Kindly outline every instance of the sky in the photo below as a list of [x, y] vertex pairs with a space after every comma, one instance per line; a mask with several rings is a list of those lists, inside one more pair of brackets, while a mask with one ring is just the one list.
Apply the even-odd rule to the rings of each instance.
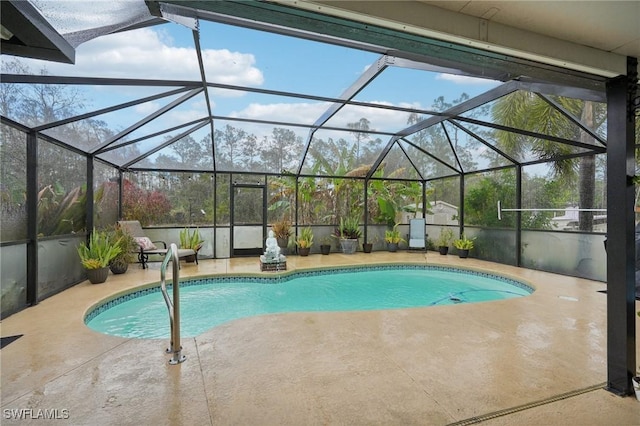
[[[216, 23], [201, 21], [199, 34], [208, 82], [238, 85], [331, 97], [337, 97], [379, 58], [378, 54]], [[105, 36], [81, 44], [76, 50], [76, 63], [72, 65], [24, 59], [34, 73], [46, 66], [48, 74], [101, 77], [184, 80], [200, 80], [192, 30], [175, 23], [168, 24]], [[450, 103], [464, 92], [472, 97], [495, 87], [499, 82], [394, 67], [390, 67], [355, 97], [359, 101], [430, 109], [435, 98], [442, 96]], [[239, 91], [210, 90], [213, 113], [217, 115], [312, 124], [327, 110], [328, 103], [292, 98], [255, 94]], [[406, 126], [406, 112], [348, 107], [333, 119], [330, 124], [343, 127], [365, 116], [370, 120], [373, 130], [396, 131]], [[106, 107], [170, 89], [163, 88], [99, 87], [79, 86], [88, 101], [88, 110]], [[204, 96], [199, 96], [163, 116], [163, 120], [151, 124], [145, 131], [157, 130], [154, 126], [170, 127], [182, 122], [204, 117], [207, 113]], [[126, 128], [176, 97], [144, 104], [102, 117], [114, 128]], [[300, 129], [297, 133], [307, 135], [308, 129]]]

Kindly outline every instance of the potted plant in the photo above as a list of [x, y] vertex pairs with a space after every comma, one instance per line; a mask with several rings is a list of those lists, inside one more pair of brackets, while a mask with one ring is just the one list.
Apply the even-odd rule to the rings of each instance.
[[373, 246], [377, 241], [378, 237], [372, 237], [374, 238], [370, 241], [367, 241], [363, 243], [362, 244], [362, 251], [366, 253], [371, 253], [373, 250]]
[[327, 236], [322, 239], [320, 246], [321, 254], [326, 255], [330, 254], [331, 246], [331, 236]]
[[437, 247], [438, 245], [439, 253], [442, 255], [448, 255], [449, 246], [453, 238], [453, 232], [451, 229], [442, 227], [440, 231], [440, 234], [436, 242]]
[[396, 223], [392, 229], [385, 231], [385, 241], [390, 252], [396, 252], [398, 248], [399, 243], [406, 241], [400, 236], [400, 232], [397, 228], [398, 224]]
[[109, 268], [113, 274], [121, 274], [126, 272], [130, 263], [134, 260], [133, 253], [138, 251], [139, 246], [134, 237], [124, 228], [116, 225], [111, 233], [113, 240], [118, 241], [118, 245], [120, 248], [120, 253], [115, 256], [109, 263]]
[[291, 228], [292, 227], [291, 222], [285, 219], [281, 219], [281, 220], [274, 222], [271, 227], [274, 233], [278, 243], [278, 245], [283, 251], [288, 247], [289, 239], [292, 233]]
[[77, 249], [81, 261], [87, 272], [87, 277], [92, 284], [97, 284], [105, 282], [108, 276], [109, 268], [109, 262], [120, 253], [119, 241], [114, 241], [106, 231], [98, 231], [94, 228], [92, 233], [90, 234], [88, 243], [84, 242], [79, 245]]
[[[200, 236], [198, 228], [194, 229], [192, 233], [189, 228], [184, 228], [180, 233], [180, 248], [185, 249], [191, 249], [198, 252], [201, 247], [204, 241]], [[192, 255], [185, 257], [185, 262], [195, 262], [196, 258], [196, 255]]]
[[458, 254], [460, 258], [467, 258], [471, 249], [473, 249], [474, 245], [473, 239], [468, 239], [462, 234], [459, 239], [453, 241], [454, 247], [458, 250]]
[[335, 232], [335, 236], [339, 239], [343, 254], [353, 254], [356, 250], [358, 245], [358, 241], [362, 234], [362, 232], [359, 227], [359, 221], [358, 217], [352, 216], [345, 219], [340, 217], [339, 225]]
[[302, 256], [308, 256], [310, 249], [313, 244], [313, 233], [311, 227], [302, 228], [302, 229], [296, 241], [296, 244], [298, 248], [298, 253]]

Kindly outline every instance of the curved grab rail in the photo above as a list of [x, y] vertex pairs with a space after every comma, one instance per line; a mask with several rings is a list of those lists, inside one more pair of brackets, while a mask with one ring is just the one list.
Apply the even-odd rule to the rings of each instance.
[[[166, 353], [171, 353], [173, 357], [169, 360], [169, 364], [175, 365], [185, 361], [186, 357], [180, 353], [182, 349], [180, 342], [180, 320], [179, 297], [179, 265], [178, 250], [176, 244], [172, 243], [169, 248], [160, 268], [161, 280], [161, 290], [169, 312], [171, 334], [170, 347], [166, 349]], [[173, 302], [169, 297], [166, 286], [166, 271], [169, 261], [172, 261], [172, 274]]]

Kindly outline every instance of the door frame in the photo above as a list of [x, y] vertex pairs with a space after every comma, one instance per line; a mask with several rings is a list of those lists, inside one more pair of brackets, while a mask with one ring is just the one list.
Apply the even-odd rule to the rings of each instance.
[[262, 236], [261, 241], [264, 242], [266, 238], [267, 220], [267, 187], [266, 183], [262, 184], [242, 183], [231, 183], [230, 199], [230, 257], [251, 256], [261, 255], [263, 250], [263, 245], [261, 242], [259, 249], [235, 249], [234, 233], [236, 225], [235, 222], [235, 191], [237, 188], [242, 189], [262, 189], [262, 223], [253, 225], [237, 225], [240, 226], [256, 226], [260, 225], [262, 229]]

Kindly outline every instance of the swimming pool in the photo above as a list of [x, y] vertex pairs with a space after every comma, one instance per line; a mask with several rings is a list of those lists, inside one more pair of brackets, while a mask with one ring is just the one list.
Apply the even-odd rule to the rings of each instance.
[[[180, 281], [181, 333], [183, 337], [192, 337], [221, 324], [240, 318], [273, 313], [313, 311], [347, 311], [392, 309], [478, 302], [525, 296], [534, 292], [532, 287], [519, 281], [491, 274], [455, 268], [426, 265], [381, 265], [368, 267], [342, 268], [326, 270], [300, 271], [284, 275], [247, 277], [229, 276], [203, 278]], [[90, 310], [85, 317], [85, 323], [92, 329], [107, 334], [132, 338], [166, 338], [170, 335], [168, 313], [160, 289], [156, 286], [115, 298]]]

